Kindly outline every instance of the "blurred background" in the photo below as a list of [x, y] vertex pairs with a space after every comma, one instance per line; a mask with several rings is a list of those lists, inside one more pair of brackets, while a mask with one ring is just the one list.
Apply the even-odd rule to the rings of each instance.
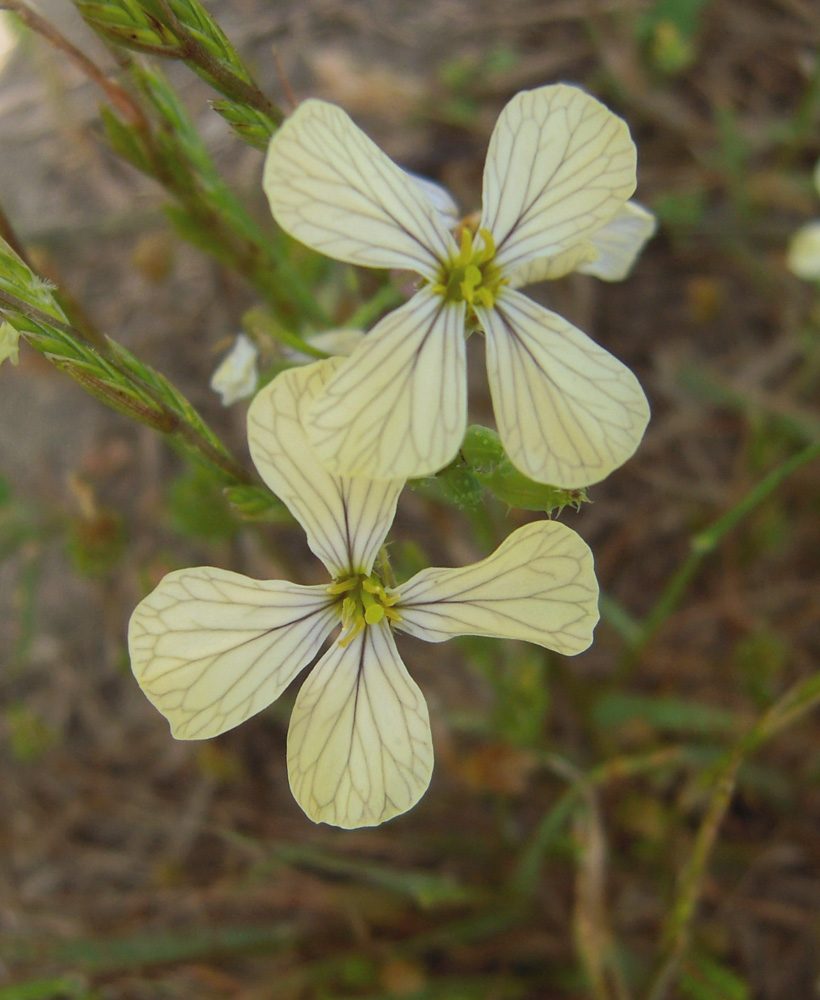
[[[639, 150], [638, 199], [657, 213], [660, 227], [629, 280], [614, 286], [575, 275], [532, 292], [588, 332], [639, 374], [654, 414], [639, 454], [560, 518], [593, 546], [604, 599], [594, 647], [571, 661], [531, 646], [463, 639], [430, 648], [404, 638], [401, 651], [430, 704], [438, 766], [429, 792], [411, 813], [377, 829], [348, 832], [311, 825], [290, 797], [285, 768], [285, 737], [293, 692], [237, 730], [207, 743], [177, 743], [132, 680], [124, 642], [129, 613], [167, 570], [207, 563], [258, 577], [320, 582], [322, 571], [296, 528], [242, 523], [229, 509], [217, 484], [169, 449], [160, 437], [105, 408], [25, 345], [0, 379], [0, 1000], [219, 1000], [647, 998], [795, 1000], [817, 995], [820, 918], [820, 723], [809, 711], [820, 666], [820, 467], [808, 450], [820, 440], [820, 288], [789, 273], [785, 254], [793, 232], [820, 214], [811, 172], [820, 153], [820, 6], [813, 0], [304, 0], [221, 0], [207, 6], [274, 101], [317, 96], [339, 103], [402, 165], [447, 184], [467, 212], [479, 205], [485, 148], [499, 110], [516, 91], [558, 81], [581, 84], [628, 121]], [[175, 236], [163, 212], [164, 192], [115, 157], [101, 139], [98, 92], [62, 54], [6, 20], [0, 95], [0, 204], [39, 270], [71, 295], [96, 325], [175, 382], [245, 461], [244, 402], [225, 409], [207, 383], [256, 298], [243, 279]], [[537, 516], [486, 498], [485, 508], [462, 511], [419, 489], [402, 497], [392, 550], [401, 577], [424, 565], [459, 565], [486, 555], [513, 528]], [[163, 63], [219, 166], [262, 227], [273, 229], [260, 187], [262, 153], [240, 142], [207, 104], [214, 93], [181, 63]], [[37, 9], [108, 71], [116, 64], [68, 2], [41, 0]], [[357, 288], [340, 265], [319, 292], [341, 326], [357, 305]], [[479, 338], [471, 338], [473, 418], [490, 421]]]

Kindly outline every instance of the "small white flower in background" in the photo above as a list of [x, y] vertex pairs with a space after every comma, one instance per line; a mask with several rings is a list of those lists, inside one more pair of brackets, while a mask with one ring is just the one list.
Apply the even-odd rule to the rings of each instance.
[[258, 379], [258, 371], [257, 364], [259, 352], [252, 340], [244, 333], [238, 334], [230, 351], [223, 359], [213, 374], [210, 385], [213, 390], [221, 395], [223, 406], [229, 406], [240, 400], [251, 396], [255, 391]]
[[435, 643], [463, 634], [522, 639], [571, 655], [588, 647], [597, 618], [597, 586], [589, 547], [575, 532], [560, 523], [539, 520], [513, 532], [490, 557], [465, 568], [424, 570], [396, 588], [374, 568], [404, 483], [332, 476], [312, 455], [302, 423], [306, 411], [343, 361], [332, 359], [285, 371], [256, 395], [248, 414], [250, 452], [261, 475], [305, 529], [309, 546], [330, 572], [332, 584], [304, 586], [281, 581], [256, 581], [215, 567], [174, 570], [135, 608], [128, 631], [133, 673], [148, 698], [169, 720], [174, 737], [201, 740], [229, 730], [270, 705], [313, 659], [333, 630], [341, 624], [341, 633], [317, 663], [297, 694], [288, 734], [288, 775], [295, 799], [312, 820], [347, 828], [376, 825], [411, 808], [426, 790], [434, 764], [427, 705], [395, 648], [394, 629]]
[[597, 482], [633, 455], [650, 416], [646, 397], [632, 372], [570, 323], [516, 291], [517, 285], [582, 269], [613, 281], [625, 275], [655, 225], [650, 213], [629, 201], [636, 184], [636, 151], [625, 122], [581, 90], [559, 84], [517, 94], [502, 111], [491, 138], [484, 174], [482, 216], [476, 226], [464, 223], [453, 232], [452, 198], [396, 166], [338, 107], [313, 99], [301, 104], [270, 141], [263, 183], [275, 219], [287, 233], [322, 253], [357, 265], [414, 270], [424, 283], [408, 302], [381, 320], [331, 380], [308, 416], [309, 437], [321, 460], [334, 472], [383, 479], [429, 475], [453, 460], [467, 427], [465, 333], [480, 327], [486, 335], [488, 374], [499, 433], [510, 459], [534, 480], [572, 489]]
[[17, 365], [19, 352], [19, 332], [7, 322], [0, 323], [0, 365], [6, 359], [10, 360], [12, 364]]
[[[800, 228], [792, 237], [789, 243], [786, 260], [788, 268], [798, 277], [804, 280], [820, 280], [820, 219]], [[820, 160], [814, 170], [814, 182], [816, 190], [820, 195]]]

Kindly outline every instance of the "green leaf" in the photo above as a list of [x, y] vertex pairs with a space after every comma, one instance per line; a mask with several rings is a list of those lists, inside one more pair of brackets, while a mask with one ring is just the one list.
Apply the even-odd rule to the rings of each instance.
[[122, 122], [110, 108], [103, 105], [100, 109], [100, 115], [107, 138], [113, 150], [126, 161], [142, 172], [151, 173], [150, 159], [144, 146], [138, 130]]
[[698, 734], [736, 733], [738, 729], [738, 719], [733, 713], [714, 706], [676, 697], [657, 697], [619, 693], [610, 693], [602, 696], [595, 702], [592, 713], [596, 725], [602, 728], [614, 728], [636, 721], [641, 721], [660, 731], [667, 732]]
[[237, 533], [237, 525], [227, 506], [220, 480], [208, 470], [200, 466], [195, 466], [176, 478], [170, 485], [168, 495], [170, 517], [176, 530], [184, 536], [209, 541], [227, 541]]
[[712, 957], [704, 955], [690, 957], [687, 967], [680, 979], [680, 990], [683, 995], [691, 1000], [750, 1000], [752, 994], [747, 984], [732, 970]]
[[481, 894], [476, 890], [461, 885], [449, 874], [393, 868], [380, 864], [330, 853], [307, 845], [293, 844], [283, 845], [274, 848], [273, 859], [290, 866], [309, 868], [331, 876], [349, 878], [355, 881], [374, 885], [398, 895], [408, 897], [425, 909], [462, 904], [479, 899]]
[[62, 976], [57, 978], [41, 979], [4, 987], [0, 987], [0, 1000], [94, 1000], [98, 995], [94, 993], [90, 993], [86, 984], [81, 980], [72, 976]]

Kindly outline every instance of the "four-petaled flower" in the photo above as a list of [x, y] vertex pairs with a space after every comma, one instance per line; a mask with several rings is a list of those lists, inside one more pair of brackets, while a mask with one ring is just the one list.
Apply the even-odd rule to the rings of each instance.
[[598, 482], [632, 455], [644, 432], [650, 412], [643, 391], [630, 370], [567, 321], [515, 290], [517, 285], [582, 269], [608, 279], [622, 278], [655, 225], [650, 214], [628, 201], [636, 185], [636, 151], [625, 122], [580, 89], [559, 84], [517, 94], [502, 111], [490, 141], [483, 182], [483, 213], [476, 225], [467, 220], [453, 231], [451, 213], [429, 184], [401, 170], [337, 107], [315, 99], [302, 103], [271, 139], [263, 182], [275, 219], [286, 232], [321, 253], [357, 265], [414, 270], [423, 282], [411, 299], [379, 322], [329, 382], [307, 416], [308, 435], [321, 461], [334, 473], [385, 480], [429, 475], [453, 460], [467, 427], [465, 334], [480, 328], [486, 336], [489, 382], [499, 433], [512, 462], [531, 479], [572, 489]]
[[[786, 259], [787, 266], [796, 276], [804, 280], [813, 281], [820, 281], [820, 218], [799, 228], [792, 236], [789, 242]], [[816, 191], [820, 194], [820, 160], [814, 168], [813, 178]]]
[[397, 588], [382, 575], [380, 554], [404, 480], [379, 481], [333, 476], [313, 456], [303, 428], [304, 414], [344, 361], [333, 359], [286, 371], [256, 395], [248, 413], [249, 447], [260, 474], [305, 529], [309, 546], [331, 573], [332, 584], [304, 586], [281, 581], [256, 581], [215, 567], [174, 570], [135, 608], [128, 630], [132, 669], [147, 698], [168, 718], [174, 735], [182, 739], [209, 738], [232, 728], [271, 704], [318, 652], [335, 627], [342, 630], [298, 691], [288, 734], [288, 776], [296, 800], [311, 819], [349, 828], [375, 825], [409, 809], [427, 789], [434, 761], [426, 702], [396, 651], [394, 628], [435, 643], [464, 634], [523, 639], [569, 655], [588, 647], [597, 618], [597, 587], [589, 547], [575, 532], [557, 522], [539, 521], [516, 530], [488, 558], [468, 567], [425, 569]]
[[215, 370], [210, 381], [210, 387], [221, 396], [223, 405], [227, 407], [240, 400], [253, 395], [258, 381], [258, 364], [259, 351], [253, 341], [245, 334], [240, 332], [237, 336], [231, 349]]

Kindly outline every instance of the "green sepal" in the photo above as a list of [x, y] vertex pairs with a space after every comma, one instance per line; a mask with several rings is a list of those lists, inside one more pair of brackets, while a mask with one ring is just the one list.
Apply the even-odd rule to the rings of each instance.
[[243, 484], [223, 487], [223, 493], [233, 509], [240, 517], [246, 520], [263, 521], [278, 523], [293, 523], [294, 519], [285, 505], [281, 500], [265, 488], [260, 486]]
[[432, 476], [411, 482], [412, 489], [430, 498], [460, 509], [474, 510], [483, 503], [483, 487], [475, 474], [459, 460]]
[[568, 506], [578, 509], [581, 504], [589, 501], [584, 489], [569, 490], [533, 481], [520, 472], [510, 461], [496, 432], [480, 425], [471, 425], [467, 430], [458, 461], [467, 468], [481, 485], [510, 507], [553, 514]]
[[239, 137], [252, 146], [260, 150], [266, 150], [271, 137], [276, 129], [275, 123], [264, 113], [246, 104], [227, 99], [210, 100], [211, 107], [222, 117], [226, 120]]

